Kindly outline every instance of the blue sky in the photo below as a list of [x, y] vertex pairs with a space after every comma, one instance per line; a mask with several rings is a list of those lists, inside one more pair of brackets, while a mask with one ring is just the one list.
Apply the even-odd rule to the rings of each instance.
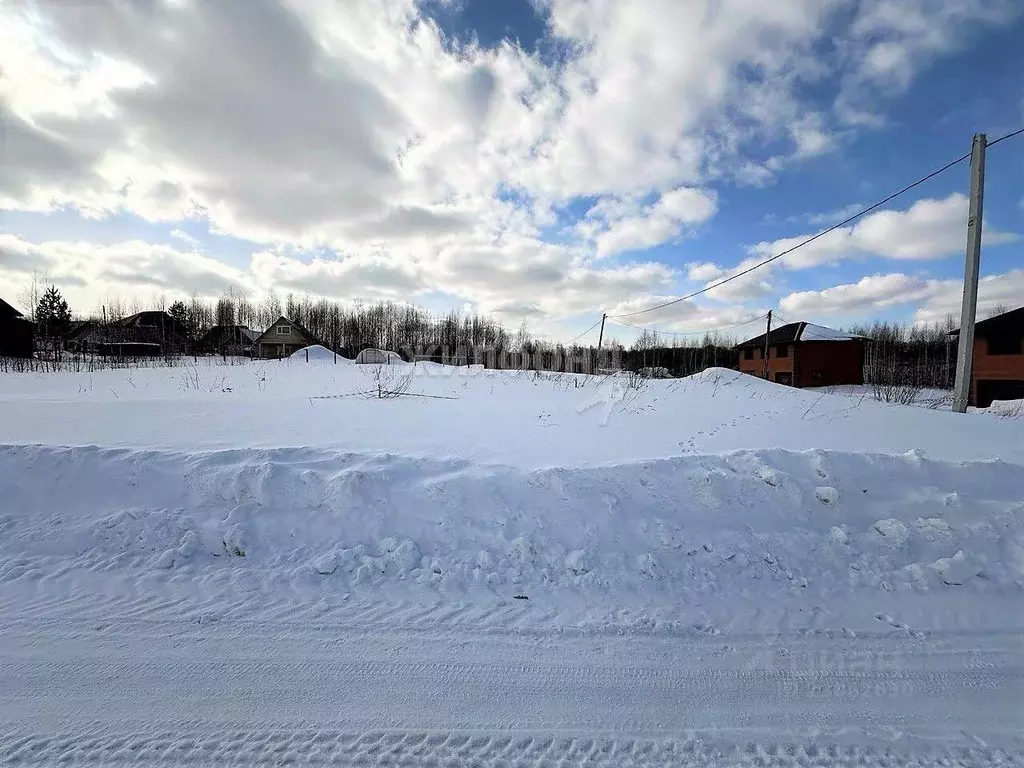
[[[0, 185], [0, 292], [15, 304], [34, 271], [56, 281], [83, 314], [116, 295], [144, 303], [187, 295], [306, 293], [342, 300], [384, 299], [479, 310], [554, 338], [573, 337], [601, 315], [633, 313], [703, 287], [832, 224], [969, 150], [975, 130], [994, 138], [1024, 126], [1024, 9], [1012, 0], [790, 0], [765, 7], [740, 0], [611, 4], [589, 0], [354, 0], [350, 4], [259, 2], [247, 14], [223, 4], [96, 4], [84, 25], [81, 5], [16, 0], [0, 9], [0, 97], [10, 128], [6, 145], [13, 172]], [[777, 263], [690, 300], [628, 320], [667, 330], [696, 331], [734, 324], [773, 309], [783, 317], [839, 325], [878, 319], [930, 322], [957, 310], [962, 273], [968, 166], [963, 163], [853, 225]], [[1024, 303], [1024, 140], [1023, 135], [992, 148], [988, 157], [981, 311]], [[636, 332], [620, 327], [613, 333], [627, 343]]]

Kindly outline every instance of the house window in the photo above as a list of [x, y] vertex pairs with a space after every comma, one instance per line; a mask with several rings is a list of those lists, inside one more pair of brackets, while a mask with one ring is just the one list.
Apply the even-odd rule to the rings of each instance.
[[290, 335], [290, 326], [286, 325], [277, 325], [277, 335]]
[[754, 349], [749, 348], [744, 350], [744, 360], [754, 360]]
[[776, 349], [776, 358], [789, 358], [789, 345], [777, 345], [775, 349]]
[[1014, 355], [1021, 354], [1021, 338], [1010, 335], [996, 336], [987, 338], [987, 351], [989, 355]]

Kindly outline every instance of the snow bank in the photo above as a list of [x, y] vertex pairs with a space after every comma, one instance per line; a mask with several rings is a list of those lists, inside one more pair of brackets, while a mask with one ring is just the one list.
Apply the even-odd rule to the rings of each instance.
[[[1024, 471], [1002, 462], [948, 464], [918, 457], [812, 452], [763, 451], [673, 459], [613, 467], [530, 471], [474, 466], [471, 462], [347, 454], [313, 449], [237, 450], [201, 454], [80, 448], [3, 447], [0, 451], [0, 477], [18, 478], [6, 495], [0, 543], [0, 584], [64, 581], [77, 589], [104, 573], [105, 589], [140, 590], [183, 585], [223, 595], [265, 593], [269, 602], [287, 593], [307, 602], [342, 599], [494, 602], [525, 596], [562, 622], [617, 623], [620, 610], [640, 610], [668, 621], [691, 621], [705, 613], [751, 615], [755, 607], [839, 605], [871, 622], [888, 595], [899, 595], [904, 612], [932, 593], [958, 594], [996, 615], [1021, 598], [1024, 571]], [[961, 495], [958, 507], [946, 503], [953, 491]]]
[[316, 362], [335, 362], [335, 358], [340, 363], [349, 363], [353, 361], [340, 355], [335, 356], [334, 352], [321, 345], [312, 345], [299, 350], [291, 355], [290, 359], [303, 361]]
[[990, 414], [1004, 418], [1018, 418], [1024, 415], [1024, 399], [1016, 399], [1014, 400], [994, 400], [989, 406], [988, 411]]

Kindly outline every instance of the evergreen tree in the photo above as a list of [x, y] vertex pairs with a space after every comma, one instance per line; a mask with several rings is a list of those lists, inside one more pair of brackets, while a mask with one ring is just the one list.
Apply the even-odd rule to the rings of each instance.
[[195, 331], [189, 309], [183, 301], [179, 300], [171, 304], [167, 311], [172, 318], [184, 328], [189, 338], [195, 337]]
[[71, 317], [69, 306], [55, 285], [50, 285], [44, 292], [35, 310], [35, 317], [42, 337], [48, 339], [62, 339], [67, 332]]

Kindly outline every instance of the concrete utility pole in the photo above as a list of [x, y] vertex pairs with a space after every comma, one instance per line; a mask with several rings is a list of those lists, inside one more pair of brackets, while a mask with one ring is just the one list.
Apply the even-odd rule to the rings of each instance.
[[599, 333], [599, 338], [598, 349], [600, 349], [602, 345], [603, 339], [603, 333], [605, 325], [605, 321], [607, 317], [606, 313], [603, 313], [602, 315], [600, 332]]
[[771, 330], [772, 316], [772, 312], [770, 309], [767, 315], [767, 324], [764, 347], [763, 376], [766, 380], [769, 378], [769, 338]]
[[959, 333], [956, 375], [954, 388], [953, 411], [965, 414], [969, 402], [971, 389], [975, 318], [976, 314], [982, 232], [985, 161], [987, 139], [985, 134], [975, 134], [971, 153], [971, 182], [961, 321]]

